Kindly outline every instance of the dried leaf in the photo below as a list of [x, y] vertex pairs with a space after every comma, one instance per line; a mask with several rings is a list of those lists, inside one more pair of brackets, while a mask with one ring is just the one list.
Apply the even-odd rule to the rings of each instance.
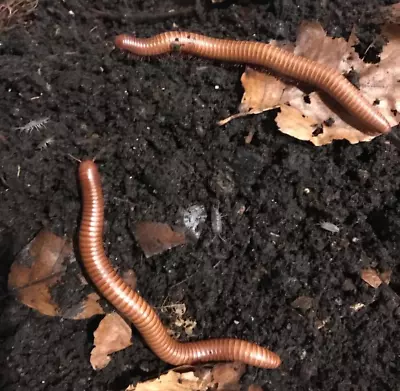
[[294, 54], [306, 57], [317, 62], [325, 64], [342, 72], [347, 72], [353, 69], [357, 70], [361, 68], [363, 63], [356, 52], [353, 47], [358, 42], [353, 30], [348, 42], [342, 38], [335, 38], [328, 37], [320, 24], [316, 22], [302, 22], [297, 33], [297, 38], [294, 50]]
[[193, 367], [187, 366], [175, 368], [155, 379], [140, 383], [135, 386], [129, 386], [125, 391], [207, 391], [211, 390], [220, 391], [240, 391], [240, 386], [239, 381], [245, 370], [245, 365], [238, 363], [227, 363], [225, 364], [217, 364], [213, 369], [206, 365]]
[[50, 232], [43, 230], [21, 251], [12, 265], [9, 276], [8, 286], [9, 290], [14, 291], [19, 300], [26, 305], [37, 310], [46, 315], [53, 316], [60, 315], [59, 307], [53, 301], [50, 294], [50, 287], [57, 283], [66, 269], [65, 260], [73, 256], [72, 244], [65, 239], [59, 237]]
[[[301, 140], [310, 141], [317, 146], [329, 144], [334, 140], [346, 139], [352, 144], [371, 141], [378, 134], [367, 134], [365, 126], [352, 116], [339, 104], [325, 94], [319, 91], [310, 92], [310, 86], [301, 85], [295, 81], [291, 83], [282, 80], [272, 75], [254, 70], [248, 67], [242, 77], [242, 83], [245, 90], [238, 113], [218, 123], [222, 125], [235, 118], [257, 113], [279, 107], [280, 111], [275, 120], [281, 132]], [[304, 22], [299, 29], [296, 45], [292, 50], [288, 45], [285, 49], [319, 62], [327, 64], [342, 73], [354, 70], [359, 73], [360, 90], [368, 101], [379, 109], [393, 127], [400, 122], [400, 64], [398, 60], [400, 56], [400, 27], [392, 25], [385, 26], [382, 33], [389, 39], [389, 43], [383, 47], [380, 64], [368, 64], [363, 62], [352, 47], [358, 41], [353, 33], [347, 41], [341, 38], [335, 39], [328, 37], [320, 25], [313, 22]]]
[[94, 370], [99, 370], [105, 368], [111, 360], [110, 354], [124, 349], [132, 345], [131, 340], [132, 332], [131, 328], [119, 314], [115, 313], [110, 313], [103, 318], [94, 334], [94, 343], [95, 347], [92, 349], [90, 362]]
[[218, 122], [219, 125], [224, 125], [233, 119], [244, 116], [255, 114], [278, 107], [282, 97], [285, 86], [283, 82], [272, 76], [266, 73], [257, 71], [250, 67], [247, 67], [241, 78], [242, 85], [245, 91], [242, 98], [242, 101], [239, 107], [239, 113], [233, 115], [225, 119]]
[[363, 281], [364, 281], [375, 289], [379, 287], [382, 283], [389, 284], [392, 271], [390, 270], [384, 272], [380, 274], [374, 269], [370, 268], [366, 268], [361, 270], [361, 277]]
[[245, 365], [241, 363], [228, 363], [226, 364], [218, 364], [213, 368], [212, 373], [213, 382], [218, 384], [217, 390], [219, 391], [228, 390], [233, 391], [235, 390], [240, 391], [240, 386], [239, 382], [246, 369]]
[[[80, 310], [76, 312], [78, 313], [71, 319], [78, 320], [87, 319], [95, 315], [105, 314], [103, 309], [99, 303], [100, 297], [97, 293], [93, 292], [88, 295], [86, 299], [82, 304]], [[64, 316], [65, 318], [65, 313]]]
[[143, 383], [140, 383], [136, 386], [129, 386], [126, 391], [191, 391], [205, 391], [205, 388], [199, 388], [202, 386], [202, 382], [193, 372], [183, 373], [179, 373], [172, 370], [167, 373], [168, 374], [163, 375], [156, 379], [147, 381]]
[[139, 222], [135, 228], [135, 236], [146, 257], [148, 258], [154, 255], [160, 254], [172, 248], [186, 243], [186, 238], [184, 233], [175, 231], [167, 224], [152, 222]]
[[[104, 312], [98, 302], [99, 296], [94, 293], [88, 295], [84, 301], [65, 309], [61, 308], [54, 300], [51, 295], [51, 289], [64, 277], [69, 263], [75, 262], [72, 244], [70, 240], [62, 238], [43, 229], [17, 256], [10, 270], [8, 285], [10, 291], [15, 293], [19, 301], [45, 315], [52, 316], [60, 316], [73, 319], [85, 319], [97, 314], [103, 314]], [[78, 275], [83, 285], [88, 283], [82, 275]]]
[[382, 284], [382, 281], [376, 270], [375, 270], [371, 268], [365, 268], [367, 269], [362, 269], [361, 273], [361, 277], [365, 282], [371, 286], [376, 289], [377, 288]]

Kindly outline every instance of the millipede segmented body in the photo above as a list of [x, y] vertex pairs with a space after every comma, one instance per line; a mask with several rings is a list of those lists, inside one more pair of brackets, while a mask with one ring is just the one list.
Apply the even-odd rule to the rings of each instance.
[[251, 365], [263, 368], [277, 368], [281, 363], [279, 356], [265, 348], [249, 342], [233, 338], [204, 340], [205, 341], [181, 343], [177, 341], [170, 336], [153, 308], [117, 274], [104, 252], [103, 243], [104, 202], [99, 172], [94, 162], [90, 160], [81, 162], [79, 169], [79, 177], [82, 190], [83, 204], [81, 225], [79, 235], [79, 248], [84, 266], [90, 278], [101, 293], [119, 312], [132, 322], [154, 353], [162, 360], [173, 365], [193, 364], [198, 362], [221, 361], [239, 361]]
[[334, 99], [353, 116], [371, 131], [379, 133], [387, 133], [391, 131], [391, 126], [383, 115], [367, 101], [358, 89], [354, 86], [339, 72], [327, 65], [316, 62], [305, 57], [295, 55], [283, 49], [273, 45], [259, 42], [222, 39], [213, 38], [190, 32], [167, 32], [148, 38], [139, 38], [125, 34], [118, 35], [114, 41], [117, 47], [140, 56], [152, 56], [177, 51], [201, 57], [226, 61], [252, 64], [268, 68], [280, 74], [314, 86], [324, 91]]

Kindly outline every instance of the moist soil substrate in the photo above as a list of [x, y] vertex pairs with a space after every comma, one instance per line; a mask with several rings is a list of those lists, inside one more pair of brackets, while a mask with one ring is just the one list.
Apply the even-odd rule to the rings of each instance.
[[[371, 44], [365, 59], [376, 62], [382, 42], [379, 38], [379, 8], [391, 2], [348, 0], [323, 1], [301, 0], [227, 2], [212, 6], [208, 3], [137, 1], [58, 2], [41, 0], [35, 12], [24, 23], [0, 35], [0, 195], [1, 300], [0, 305], [0, 390], [124, 390], [128, 385], [156, 377], [169, 368], [148, 349], [134, 329], [133, 346], [112, 355], [111, 363], [103, 370], [94, 371], [89, 363], [94, 333], [101, 317], [78, 321], [45, 316], [23, 305], [6, 288], [9, 268], [16, 255], [43, 228], [76, 239], [80, 221], [81, 197], [77, 175], [78, 159], [97, 157], [106, 201], [104, 245], [114, 267], [135, 270], [139, 292], [156, 308], [166, 304], [185, 303], [187, 317], [197, 321], [192, 337], [181, 332], [182, 341], [228, 336], [247, 339], [269, 347], [280, 355], [284, 363], [278, 370], [265, 370], [249, 367], [242, 380], [244, 387], [255, 382], [267, 390], [397, 390], [400, 376], [399, 303], [400, 284], [398, 254], [400, 222], [400, 152], [384, 137], [354, 146], [345, 141], [318, 148], [279, 133], [274, 121], [275, 111], [235, 120], [222, 127], [215, 123], [237, 111], [243, 91], [239, 80], [245, 66], [176, 55], [141, 59], [114, 48], [114, 35], [125, 32], [144, 37], [177, 28], [219, 37], [266, 41], [273, 39], [294, 41], [301, 20], [318, 20], [330, 36], [347, 38], [355, 25], [360, 42], [357, 49], [362, 55]], [[133, 234], [135, 223], [145, 220], [179, 224], [182, 209], [202, 204], [208, 213], [199, 240], [146, 259]], [[366, 267], [392, 271], [391, 284], [374, 289], [360, 279], [360, 270]], [[52, 294], [64, 303], [78, 295], [73, 284], [65, 283], [53, 289]], [[212, 232], [210, 216], [213, 206], [218, 205], [222, 216], [222, 233]], [[50, 118], [42, 129], [26, 133], [16, 129], [36, 119]], [[339, 232], [329, 232], [320, 225], [326, 221], [339, 227]], [[291, 304], [301, 296], [309, 297], [302, 309]], [[255, 133], [250, 144], [244, 143], [247, 134]], [[43, 149], [43, 142], [51, 137], [51, 142]], [[177, 14], [166, 14], [172, 8]]]

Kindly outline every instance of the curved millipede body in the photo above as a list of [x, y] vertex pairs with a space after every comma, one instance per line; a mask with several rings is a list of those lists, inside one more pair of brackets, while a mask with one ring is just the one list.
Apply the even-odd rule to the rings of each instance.
[[245, 63], [262, 66], [289, 77], [315, 86], [328, 94], [370, 130], [379, 133], [387, 133], [391, 131], [391, 126], [383, 115], [370, 104], [357, 88], [352, 85], [342, 74], [327, 65], [319, 63], [304, 57], [295, 55], [274, 45], [259, 42], [247, 41], [240, 41], [212, 38], [189, 32], [167, 32], [148, 38], [138, 38], [125, 34], [118, 35], [115, 40], [116, 47], [129, 51], [140, 56], [150, 56], [177, 51], [194, 55], [201, 57], [226, 61]]
[[82, 191], [83, 202], [82, 219], [79, 236], [79, 243], [80, 253], [87, 273], [100, 292], [118, 311], [131, 321], [141, 334], [148, 345], [159, 358], [168, 363], [175, 365], [192, 364], [197, 362], [220, 361], [239, 361], [251, 365], [264, 368], [277, 368], [281, 363], [279, 356], [264, 348], [252, 343], [236, 339], [218, 339], [195, 342], [181, 343], [170, 337], [153, 308], [137, 293], [130, 288], [116, 272], [104, 252], [102, 237], [103, 233], [104, 205], [100, 176], [97, 167], [93, 161], [83, 161], [79, 168], [79, 175]]

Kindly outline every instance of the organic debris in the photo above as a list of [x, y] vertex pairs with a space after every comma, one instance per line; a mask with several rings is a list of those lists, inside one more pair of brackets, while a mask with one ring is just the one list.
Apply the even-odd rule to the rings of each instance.
[[94, 333], [94, 347], [91, 352], [90, 362], [94, 370], [99, 370], [105, 368], [111, 360], [110, 354], [124, 349], [132, 345], [131, 341], [132, 333], [131, 328], [120, 315], [114, 312], [106, 315], [102, 320]]
[[[75, 319], [82, 319], [89, 318], [97, 314], [105, 313], [97, 301], [101, 298], [95, 293], [91, 293], [81, 302], [67, 309], [60, 308], [51, 295], [51, 289], [60, 282], [66, 271], [68, 266], [76, 261], [74, 256], [72, 244], [71, 240], [59, 237], [48, 231], [42, 230], [18, 255], [11, 267], [9, 275], [8, 287], [10, 292], [14, 292], [19, 301], [45, 315], [52, 316], [58, 316]], [[82, 285], [88, 284], [83, 276], [79, 275]]]
[[[334, 140], [345, 139], [353, 144], [363, 141], [370, 141], [378, 135], [367, 133], [367, 129], [337, 103], [320, 91], [311, 92], [302, 85], [291, 84], [273, 75], [247, 67], [241, 79], [245, 91], [238, 113], [218, 123], [223, 125], [235, 118], [259, 113], [276, 108], [281, 109], [275, 120], [281, 132], [302, 140], [310, 141], [317, 146], [328, 144]], [[299, 29], [295, 47], [286, 45], [284, 49], [330, 66], [342, 73], [358, 72], [360, 89], [365, 98], [379, 110], [386, 118], [392, 127], [400, 123], [400, 65], [398, 59], [400, 55], [400, 26], [386, 25], [383, 29], [383, 35], [390, 41], [384, 47], [380, 57], [381, 61], [377, 64], [365, 64], [355, 51], [353, 47], [358, 41], [353, 33], [348, 40], [328, 37], [319, 23], [304, 22]]]
[[147, 222], [143, 221], [136, 224], [134, 233], [135, 237], [147, 258], [164, 252], [172, 248], [186, 243], [186, 238], [184, 233], [175, 231], [167, 224], [154, 222]]
[[183, 219], [183, 223], [189, 235], [193, 237], [197, 240], [200, 236], [205, 222], [207, 218], [206, 208], [202, 205], [193, 205], [185, 210], [181, 211]]
[[[93, 292], [94, 293], [90, 293], [87, 297], [86, 300], [81, 303], [81, 306], [77, 312], [77, 314], [73, 316], [73, 320], [78, 320], [87, 319], [95, 315], [100, 315], [104, 313], [103, 309], [99, 303], [100, 297], [97, 293]], [[64, 313], [62, 317], [66, 317]]]
[[73, 257], [72, 244], [65, 239], [59, 237], [47, 231], [41, 231], [20, 253], [12, 265], [9, 275], [8, 287], [10, 291], [15, 291], [18, 299], [26, 305], [37, 310], [46, 315], [53, 316], [60, 315], [59, 307], [52, 301], [49, 288], [57, 283], [66, 269], [65, 261], [69, 260]]
[[[207, 391], [211, 390], [218, 391], [241, 391], [240, 380], [245, 371], [245, 365], [240, 363], [225, 363], [218, 364], [211, 368], [209, 365], [197, 366], [186, 366], [175, 368], [155, 379], [140, 383], [135, 386], [131, 385], [125, 391]], [[253, 385], [248, 388], [248, 391], [258, 391], [258, 386]]]
[[367, 284], [376, 289], [377, 288], [383, 283], [387, 284], [387, 286], [390, 282], [391, 272], [390, 270], [384, 272], [380, 274], [374, 269], [372, 268], [366, 268], [361, 270], [361, 276], [362, 280], [366, 282]]
[[5, 0], [0, 6], [0, 32], [9, 30], [13, 28], [24, 21], [25, 17], [32, 13], [38, 5], [39, 0]]
[[162, 313], [168, 314], [169, 322], [168, 331], [170, 335], [178, 339], [181, 335], [181, 331], [182, 329], [187, 336], [193, 336], [193, 331], [197, 324], [195, 320], [184, 316], [186, 312], [186, 305], [182, 303], [177, 303], [160, 307]]

